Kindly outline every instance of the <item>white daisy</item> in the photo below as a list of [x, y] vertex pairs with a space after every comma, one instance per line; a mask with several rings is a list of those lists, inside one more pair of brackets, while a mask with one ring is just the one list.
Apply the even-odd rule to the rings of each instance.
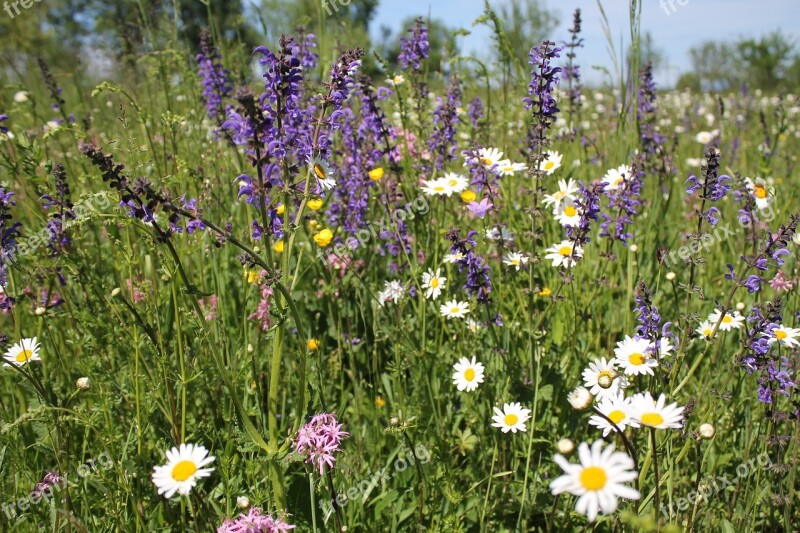
[[654, 375], [653, 368], [658, 367], [658, 362], [655, 358], [648, 355], [651, 344], [649, 340], [645, 339], [635, 339], [628, 336], [623, 340], [617, 343], [617, 348], [614, 349], [615, 357], [614, 362], [621, 367], [626, 375], [640, 375], [645, 374]]
[[634, 412], [631, 418], [645, 426], [661, 429], [673, 428], [678, 429], [682, 428], [682, 423], [684, 407], [680, 407], [675, 403], [666, 405], [666, 396], [662, 393], [656, 402], [649, 392], [637, 394], [631, 397], [631, 400]]
[[331, 167], [328, 162], [317, 156], [313, 156], [308, 158], [308, 166], [312, 173], [317, 179], [321, 187], [326, 190], [329, 190], [336, 186], [336, 181], [333, 177], [333, 172]]
[[478, 150], [478, 162], [484, 166], [490, 168], [494, 166], [499, 164], [503, 159], [503, 152], [501, 152], [496, 148], [482, 148]]
[[528, 166], [523, 163], [513, 163], [508, 159], [498, 162], [498, 170], [501, 175], [506, 176], [513, 176], [515, 173], [527, 170]]
[[208, 455], [208, 451], [203, 446], [183, 443], [178, 447], [174, 447], [166, 452], [167, 462], [164, 466], [155, 466], [152, 478], [160, 494], [170, 499], [176, 492], [182, 496], [188, 495], [199, 479], [208, 477], [215, 468], [203, 468], [215, 460], [215, 457]]
[[466, 320], [466, 324], [469, 330], [473, 333], [477, 333], [477, 332], [481, 327], [479, 322], [471, 318], [467, 318]]
[[559, 203], [554, 210], [553, 214], [554, 214], [556, 220], [563, 226], [578, 226], [581, 218], [581, 213], [579, 208], [574, 200], [570, 199]]
[[580, 386], [577, 387], [567, 395], [567, 400], [574, 409], [581, 411], [586, 409], [592, 405], [593, 397], [589, 390], [584, 387]]
[[39, 353], [40, 346], [36, 337], [32, 338], [23, 338], [17, 343], [12, 345], [5, 353], [4, 358], [9, 363], [5, 363], [4, 366], [23, 366], [31, 362], [37, 361], [41, 360]]
[[448, 185], [447, 179], [439, 178], [434, 180], [422, 180], [422, 184], [421, 187], [422, 191], [429, 195], [444, 195], [449, 197], [454, 191], [454, 189]]
[[604, 357], [588, 364], [588, 367], [583, 370], [582, 374], [585, 387], [589, 389], [590, 393], [595, 396], [600, 400], [611, 398], [618, 396], [622, 390], [628, 387], [629, 383], [625, 376], [617, 372], [616, 365], [614, 360], [608, 361]]
[[457, 387], [457, 391], [463, 391], [470, 392], [476, 390], [480, 383], [484, 382], [484, 367], [481, 363], [476, 361], [476, 357], [473, 355], [471, 362], [467, 357], [462, 357], [453, 367], [455, 371], [452, 376], [453, 382]]
[[640, 492], [622, 483], [636, 480], [638, 474], [634, 469], [634, 461], [624, 452], [616, 452], [613, 443], [604, 448], [604, 442], [601, 438], [592, 443], [591, 450], [586, 442], [580, 444], [578, 448], [579, 465], [571, 463], [560, 454], [554, 455], [554, 460], [565, 473], [552, 481], [550, 485], [551, 492], [555, 495], [567, 492], [579, 497], [576, 503], [576, 511], [586, 515], [590, 522], [594, 521], [600, 511], [605, 514], [612, 514], [617, 508], [619, 498], [640, 499]]
[[552, 246], [544, 251], [549, 252], [544, 259], [549, 259], [553, 261], [553, 266], [556, 267], [564, 266], [566, 268], [572, 268], [577, 264], [577, 260], [583, 256], [583, 251], [582, 247], [568, 240], [565, 240]]
[[[674, 347], [671, 343], [670, 339], [666, 337], [659, 338], [659, 344], [658, 355], [657, 359], [666, 356], [670, 355], [674, 349]], [[648, 352], [655, 357], [656, 355], [655, 343], [650, 343], [648, 348]]]
[[706, 340], [710, 339], [714, 329], [715, 324], [708, 320], [701, 322], [699, 327], [695, 330], [699, 335], [703, 336]]
[[710, 143], [714, 139], [715, 135], [711, 132], [705, 131], [700, 131], [695, 137], [696, 142], [706, 145]]
[[469, 311], [469, 304], [466, 302], [461, 302], [454, 299], [440, 306], [440, 314], [448, 319], [457, 318], [464, 318]]
[[557, 169], [561, 167], [563, 157], [558, 151], [554, 151], [547, 154], [547, 158], [542, 161], [539, 166], [539, 170], [543, 172], [547, 175], [553, 174]]
[[388, 84], [392, 86], [396, 86], [400, 85], [405, 82], [405, 77], [402, 75], [397, 75], [392, 78], [386, 79], [387, 84]]
[[526, 256], [518, 252], [509, 252], [503, 261], [504, 264], [515, 267], [518, 272], [522, 266], [528, 263], [529, 258]]
[[[730, 312], [725, 313], [724, 317], [722, 317], [722, 312], [717, 308], [713, 313], [709, 315], [708, 320], [715, 325], [720, 321], [718, 329], [721, 331], [729, 331], [733, 329], [738, 329], [742, 327], [745, 319], [739, 312], [734, 310]], [[721, 323], [720, 318], [722, 318]]]
[[766, 180], [757, 176], [754, 180], [748, 177], [744, 181], [748, 192], [752, 195], [759, 210], [764, 210], [769, 206], [775, 195], [775, 190], [767, 184]]
[[[606, 398], [597, 403], [596, 408], [609, 419], [623, 432], [628, 425], [632, 427], [639, 427], [639, 423], [631, 418], [634, 413], [632, 402], [630, 398], [626, 398], [621, 393], [615, 396]], [[594, 415], [590, 417], [589, 424], [595, 426], [599, 429], [603, 430], [603, 438], [613, 431], [617, 431], [615, 427], [600, 415]]]
[[564, 180], [559, 180], [559, 190], [551, 195], [544, 195], [544, 202], [546, 206], [553, 205], [555, 210], [563, 201], [577, 199], [577, 193], [579, 192], [579, 188], [576, 182], [571, 177], [568, 181]]
[[604, 186], [604, 190], [607, 191], [617, 190], [623, 182], [631, 177], [631, 168], [627, 165], [623, 164], [616, 168], [609, 169], [602, 179]]
[[377, 297], [381, 308], [387, 302], [397, 303], [405, 294], [405, 290], [401, 282], [395, 280], [393, 281], [384, 281], [384, 289], [378, 293]]
[[455, 253], [447, 254], [443, 257], [443, 262], [453, 264], [463, 259], [464, 258], [464, 254], [460, 252]]
[[459, 174], [453, 173], [448, 172], [441, 178], [442, 182], [446, 184], [450, 191], [450, 193], [460, 193], [467, 189], [469, 185], [468, 179], [464, 176]]
[[436, 300], [439, 296], [441, 291], [445, 288], [446, 282], [446, 278], [440, 276], [440, 269], [437, 268], [435, 272], [431, 269], [422, 274], [422, 288], [426, 289], [425, 298]]
[[501, 411], [498, 407], [494, 407], [494, 413], [492, 427], [501, 428], [503, 433], [522, 431], [526, 431], [525, 423], [530, 417], [530, 410], [522, 408], [520, 403], [505, 403]]
[[800, 342], [798, 342], [797, 338], [800, 334], [800, 329], [787, 327], [782, 325], [772, 330], [772, 331], [767, 342], [771, 345], [777, 342], [781, 345], [791, 347], [800, 346]]

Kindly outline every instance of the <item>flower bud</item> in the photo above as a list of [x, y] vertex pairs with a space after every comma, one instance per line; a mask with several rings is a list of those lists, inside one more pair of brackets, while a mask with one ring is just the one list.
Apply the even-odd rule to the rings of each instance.
[[559, 453], [563, 455], [567, 455], [571, 454], [574, 450], [574, 442], [567, 438], [561, 438], [557, 443], [556, 447]]
[[698, 432], [700, 436], [704, 439], [710, 439], [714, 437], [715, 433], [715, 429], [713, 425], [707, 423], [703, 423], [699, 428]]

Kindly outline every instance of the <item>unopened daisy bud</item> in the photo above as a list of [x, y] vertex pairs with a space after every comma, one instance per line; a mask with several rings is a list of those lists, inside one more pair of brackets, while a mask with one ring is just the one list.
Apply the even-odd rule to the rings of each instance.
[[118, 286], [111, 291], [111, 297], [117, 297], [121, 292], [121, 290]]
[[630, 252], [635, 253], [638, 251], [638, 246], [634, 244], [631, 244], [629, 248]]
[[676, 279], [676, 273], [674, 272], [668, 272], [665, 277], [668, 281], [672, 281]]
[[609, 376], [608, 374], [602, 373], [598, 378], [598, 384], [601, 388], [606, 389], [610, 388], [613, 383], [613, 376]]
[[46, 309], [44, 307], [40, 306], [39, 306], [34, 310], [35, 315], [40, 316], [44, 315], [46, 313]]
[[584, 387], [578, 387], [568, 394], [568, 400], [572, 407], [577, 410], [584, 410], [590, 407], [593, 399], [592, 394]]
[[392, 417], [390, 420], [390, 425], [395, 426], [399, 424], [399, 419], [396, 417]]
[[561, 438], [557, 443], [556, 447], [558, 452], [563, 455], [568, 455], [574, 451], [574, 445], [573, 441], [567, 438]]
[[250, 501], [248, 497], [244, 496], [238, 496], [236, 502], [237, 500], [237, 506], [241, 509], [246, 509], [250, 507]]
[[703, 423], [699, 428], [698, 432], [700, 436], [704, 439], [710, 439], [714, 437], [715, 433], [715, 429], [713, 425], [707, 423]]
[[254, 352], [254, 348], [252, 344], [248, 344], [247, 347], [247, 351], [248, 353], [252, 353]]
[[743, 302], [738, 302], [736, 305], [736, 309], [739, 311], [741, 311], [745, 309], [745, 303]]
[[91, 385], [90, 381], [88, 377], [80, 377], [76, 382], [76, 387], [81, 390], [89, 390], [91, 386]]

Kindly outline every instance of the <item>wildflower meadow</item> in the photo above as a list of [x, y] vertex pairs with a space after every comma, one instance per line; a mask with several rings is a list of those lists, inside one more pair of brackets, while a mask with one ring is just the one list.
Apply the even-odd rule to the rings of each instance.
[[[800, 145], [800, 57], [768, 40], [714, 45], [697, 56], [736, 66], [710, 78], [698, 69], [666, 85], [642, 17], [695, 17], [700, 0], [644, 8], [641, 0], [625, 2], [625, 24], [611, 24], [608, 2], [559, 3], [563, 24], [556, 24], [540, 2], [515, 0], [478, 3], [469, 28], [448, 27], [424, 9], [378, 40], [368, 24], [378, 0], [282, 2], [38, 0], [8, 4], [0, 77], [0, 531], [141, 532], [661, 531], [788, 532], [800, 530], [800, 298], [798, 156]], [[457, 40], [477, 29], [486, 32], [484, 55], [460, 49]], [[607, 47], [613, 66], [590, 74], [585, 53]], [[759, 50], [785, 54], [765, 79], [756, 67]], [[514, 24], [520, 16], [541, 26]]]

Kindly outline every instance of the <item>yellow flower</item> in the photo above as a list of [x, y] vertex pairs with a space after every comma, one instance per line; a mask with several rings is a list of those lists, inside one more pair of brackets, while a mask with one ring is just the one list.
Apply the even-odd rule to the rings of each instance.
[[315, 243], [319, 246], [324, 248], [328, 246], [332, 240], [333, 236], [332, 231], [328, 229], [324, 229], [318, 233], [314, 235], [313, 239]]
[[319, 223], [316, 219], [311, 219], [308, 223], [308, 227], [310, 231], [314, 231], [319, 227]]
[[276, 209], [276, 213], [279, 215], [283, 215], [285, 211], [285, 207], [284, 204], [279, 204]]
[[464, 203], [468, 204], [476, 200], [477, 196], [475, 192], [471, 190], [467, 189], [468, 190], [464, 190], [461, 194], [461, 198]]
[[252, 269], [244, 268], [244, 276], [249, 284], [256, 283], [261, 282], [261, 273], [260, 269]]
[[322, 199], [318, 198], [314, 198], [316, 199], [310, 199], [307, 203], [308, 207], [313, 211], [316, 211], [320, 209], [324, 203]]
[[538, 292], [539, 297], [540, 296], [543, 297], [547, 297], [551, 295], [553, 293], [552, 292], [549, 288], [545, 287]]
[[282, 253], [284, 250], [284, 242], [283, 240], [279, 240], [273, 244], [273, 250], [278, 253]]
[[370, 170], [368, 174], [370, 179], [373, 181], [379, 181], [384, 175], [384, 171], [382, 167], [377, 167], [376, 169]]
[[312, 338], [307, 341], [307, 348], [312, 351], [316, 351], [320, 346], [320, 342], [317, 338]]
[[385, 401], [379, 394], [378, 396], [376, 396], [374, 401], [376, 408], [380, 409], [380, 408], [384, 407], [386, 402]]

